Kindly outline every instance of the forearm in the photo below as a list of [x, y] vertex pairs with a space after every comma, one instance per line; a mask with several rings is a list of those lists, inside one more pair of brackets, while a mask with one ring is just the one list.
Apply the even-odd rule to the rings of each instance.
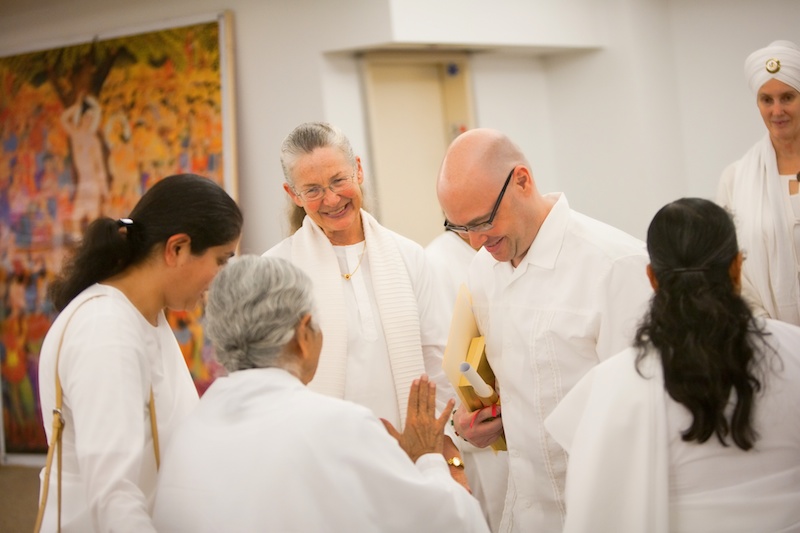
[[[438, 501], [445, 502], [449, 500], [450, 504], [442, 506], [437, 514], [437, 518], [451, 530], [458, 525], [458, 531], [489, 531], [477, 500], [471, 494], [469, 488], [452, 475], [452, 465], [449, 476], [440, 457], [428, 454], [419, 458], [415, 465], [423, 475], [432, 490], [446, 493], [438, 495]], [[461, 475], [466, 479], [461, 468]]]

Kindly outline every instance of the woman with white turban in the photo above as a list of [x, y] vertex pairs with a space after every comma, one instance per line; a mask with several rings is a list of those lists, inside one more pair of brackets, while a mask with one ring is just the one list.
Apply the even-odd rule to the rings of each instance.
[[775, 41], [768, 46], [752, 53], [745, 61], [745, 72], [751, 89], [757, 96], [757, 104], [768, 133], [740, 159], [724, 169], [719, 185], [717, 199], [719, 204], [730, 209], [735, 217], [740, 244], [748, 254], [743, 270], [742, 293], [757, 316], [764, 316], [800, 325], [800, 48], [790, 41]]

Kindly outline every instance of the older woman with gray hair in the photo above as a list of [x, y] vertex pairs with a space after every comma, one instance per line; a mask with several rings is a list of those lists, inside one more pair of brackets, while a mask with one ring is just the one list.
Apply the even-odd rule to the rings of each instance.
[[726, 168], [720, 180], [717, 197], [718, 204], [730, 209], [735, 216], [739, 241], [748, 254], [742, 272], [742, 294], [757, 316], [763, 316], [800, 325], [800, 47], [789, 41], [774, 41], [768, 46], [753, 52], [745, 61], [744, 70], [751, 90], [756, 96], [756, 102], [767, 132], [743, 157]]
[[477, 501], [451, 477], [440, 451], [448, 411], [438, 418], [434, 412], [436, 386], [423, 374], [410, 387], [406, 425], [402, 433], [361, 406], [314, 392], [305, 386], [314, 377], [324, 338], [315, 321], [311, 279], [298, 268], [283, 259], [245, 256], [235, 260], [218, 275], [210, 289], [207, 307], [207, 329], [218, 359], [230, 374], [217, 379], [203, 396], [197, 409], [178, 430], [160, 473], [153, 519], [159, 531], [215, 532], [228, 531], [488, 531]]
[[[327, 123], [311, 122], [298, 125], [283, 141], [280, 154], [285, 180], [283, 187], [293, 205], [302, 216], [302, 224], [294, 233], [263, 254], [287, 259], [307, 273], [313, 280], [319, 323], [326, 337], [317, 374], [309, 386], [317, 392], [355, 402], [371, 409], [375, 415], [401, 428], [412, 381], [424, 372], [438, 385], [439, 410], [454, 393], [442, 370], [442, 359], [449, 329], [449, 313], [436, 296], [435, 281], [420, 245], [384, 227], [362, 207], [364, 172], [359, 158], [341, 129]], [[467, 485], [459, 452], [449, 425], [442, 452], [451, 465], [451, 474]]]

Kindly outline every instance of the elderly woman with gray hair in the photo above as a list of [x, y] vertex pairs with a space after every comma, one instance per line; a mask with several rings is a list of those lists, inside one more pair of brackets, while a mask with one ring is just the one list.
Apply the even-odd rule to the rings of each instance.
[[178, 430], [160, 475], [153, 518], [159, 531], [238, 531], [488, 531], [477, 501], [449, 475], [447, 465], [439, 452], [449, 411], [437, 418], [434, 411], [436, 386], [423, 375], [411, 384], [405, 428], [402, 434], [385, 420], [383, 425], [366, 407], [316, 393], [305, 386], [315, 374], [324, 338], [315, 321], [311, 278], [284, 259], [245, 256], [234, 261], [219, 274], [210, 288], [207, 309], [207, 329], [218, 359], [230, 375], [218, 378], [203, 396], [197, 409]]
[[744, 68], [751, 91], [755, 94], [758, 108], [768, 133], [740, 159], [727, 167], [722, 174], [717, 196], [718, 203], [734, 212], [739, 242], [748, 253], [742, 276], [742, 295], [751, 306], [755, 314], [800, 325], [800, 47], [789, 41], [776, 41], [754, 52], [746, 59]]
[[[281, 257], [300, 267], [313, 281], [319, 324], [326, 337], [317, 372], [309, 387], [318, 392], [357, 403], [371, 409], [375, 415], [400, 428], [404, 422], [407, 401], [412, 381], [424, 372], [438, 385], [438, 409], [442, 409], [454, 393], [442, 370], [442, 359], [449, 329], [449, 313], [436, 296], [435, 280], [420, 245], [384, 227], [362, 207], [364, 173], [361, 162], [344, 133], [333, 125], [321, 122], [302, 123], [288, 134], [281, 146], [280, 157], [285, 179], [284, 190], [303, 221], [294, 233], [266, 252], [264, 256]], [[467, 486], [459, 450], [455, 447], [453, 429], [448, 425], [442, 451], [455, 478]]]

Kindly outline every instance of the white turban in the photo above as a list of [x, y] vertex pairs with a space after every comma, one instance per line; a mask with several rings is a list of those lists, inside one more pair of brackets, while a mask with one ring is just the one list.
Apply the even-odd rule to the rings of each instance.
[[746, 59], [744, 69], [751, 90], [757, 94], [764, 83], [774, 78], [800, 91], [800, 48], [792, 42], [783, 40], [773, 42], [768, 46], [754, 52]]

